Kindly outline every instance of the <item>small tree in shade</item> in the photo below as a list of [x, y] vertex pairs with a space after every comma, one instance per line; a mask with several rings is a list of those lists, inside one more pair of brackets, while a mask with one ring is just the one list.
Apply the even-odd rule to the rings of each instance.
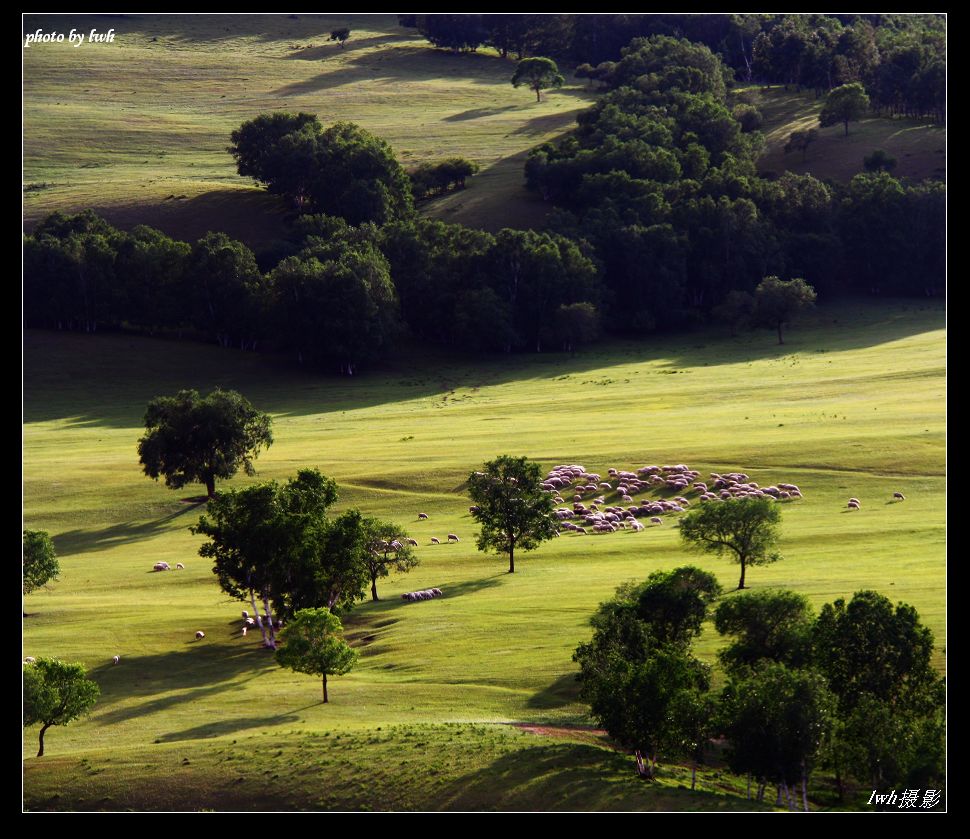
[[805, 161], [808, 147], [818, 139], [818, 133], [816, 129], [808, 129], [804, 130], [796, 130], [789, 136], [789, 140], [784, 147], [784, 153], [788, 154], [794, 151], [801, 151], [803, 156], [803, 162]]
[[776, 501], [767, 497], [748, 497], [731, 499], [702, 506], [685, 515], [680, 522], [681, 537], [689, 548], [720, 556], [726, 553], [742, 566], [738, 589], [744, 589], [747, 566], [768, 564], [780, 560], [781, 556], [773, 550], [778, 540], [778, 526], [781, 516]]
[[51, 726], [65, 725], [90, 711], [100, 695], [100, 688], [95, 682], [87, 678], [85, 668], [79, 663], [67, 664], [51, 658], [41, 658], [25, 667], [23, 675], [24, 700], [23, 711], [23, 727], [40, 724], [38, 757], [44, 756], [44, 735]]
[[525, 85], [536, 92], [537, 102], [541, 102], [540, 91], [544, 89], [559, 88], [564, 84], [564, 78], [559, 72], [556, 62], [549, 58], [543, 57], [525, 58], [520, 61], [512, 78], [511, 82], [514, 87]]
[[897, 163], [896, 158], [891, 157], [885, 150], [877, 149], [864, 158], [864, 167], [867, 172], [877, 172], [881, 171], [890, 172], [894, 169]]
[[350, 29], [345, 27], [331, 31], [329, 39], [331, 41], [337, 41], [341, 49], [343, 49], [345, 43], [348, 39], [350, 35]]
[[754, 318], [757, 323], [777, 330], [779, 345], [784, 344], [782, 330], [783, 326], [791, 321], [797, 313], [813, 304], [817, 298], [813, 287], [800, 278], [784, 281], [776, 276], [765, 277], [755, 291], [755, 303]]
[[484, 471], [475, 472], [469, 478], [469, 494], [476, 508], [472, 515], [482, 527], [476, 544], [481, 551], [493, 550], [509, 555], [509, 573], [514, 573], [514, 557], [516, 549], [530, 551], [557, 534], [557, 526], [552, 517], [554, 506], [553, 496], [541, 488], [541, 473], [539, 465], [522, 457], [504, 455], [485, 464]]
[[284, 628], [281, 637], [282, 646], [276, 650], [276, 659], [280, 665], [298, 672], [322, 676], [323, 703], [328, 703], [327, 675], [342, 675], [350, 671], [358, 659], [358, 654], [339, 636], [343, 630], [340, 620], [326, 608], [299, 610]]
[[378, 601], [377, 580], [388, 576], [392, 570], [405, 574], [420, 563], [407, 539], [407, 535], [402, 528], [393, 523], [371, 518], [365, 518], [362, 523], [366, 533], [367, 551], [365, 562], [371, 581], [372, 601]]

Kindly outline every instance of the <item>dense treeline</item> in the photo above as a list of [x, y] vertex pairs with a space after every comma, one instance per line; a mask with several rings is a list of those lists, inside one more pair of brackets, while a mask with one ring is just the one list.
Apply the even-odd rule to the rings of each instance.
[[660, 35], [682, 38], [705, 45], [719, 56], [739, 81], [783, 84], [813, 89], [817, 95], [846, 83], [863, 83], [874, 108], [889, 114], [942, 121], [945, 117], [945, 20], [937, 15], [708, 14], [492, 15], [402, 15], [402, 25], [416, 27], [433, 45], [458, 51], [490, 46], [506, 57], [549, 55], [598, 69], [600, 76], [584, 71], [582, 77], [599, 78], [632, 39]]
[[[369, 223], [354, 227], [341, 218], [319, 215], [299, 217], [290, 241], [277, 247], [279, 260], [271, 270], [262, 273], [251, 250], [222, 233], [209, 233], [193, 245], [173, 240], [156, 230], [143, 226], [121, 232], [90, 211], [73, 216], [56, 213], [42, 223], [24, 244], [24, 317], [26, 326], [86, 331], [127, 327], [149, 332], [178, 332], [249, 350], [266, 345], [292, 353], [300, 361], [351, 374], [361, 365], [382, 356], [405, 329], [425, 340], [471, 351], [541, 350], [551, 344], [570, 346], [587, 338], [602, 296], [597, 265], [576, 242], [557, 234], [504, 230], [496, 235], [444, 223], [411, 218], [379, 226]], [[585, 310], [568, 310], [574, 304], [586, 304]]]
[[880, 294], [939, 294], [943, 291], [945, 271], [945, 187], [939, 183], [904, 184], [884, 172], [858, 175], [846, 186], [823, 183], [810, 175], [786, 174], [774, 181], [759, 177], [754, 164], [764, 145], [750, 106], [727, 93], [728, 70], [705, 46], [663, 36], [633, 40], [605, 82], [612, 88], [578, 118], [578, 129], [564, 140], [534, 148], [526, 165], [527, 184], [561, 208], [552, 223], [561, 233], [590, 242], [601, 261], [612, 310], [609, 322], [614, 329], [638, 331], [685, 326], [721, 303], [732, 290], [750, 292], [767, 274], [802, 277], [823, 294], [845, 289]]

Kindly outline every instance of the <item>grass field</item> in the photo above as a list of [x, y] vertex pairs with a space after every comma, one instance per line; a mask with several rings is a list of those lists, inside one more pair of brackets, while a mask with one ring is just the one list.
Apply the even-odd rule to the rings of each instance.
[[[24, 733], [26, 806], [62, 809], [380, 809], [744, 809], [743, 788], [716, 769], [704, 774], [700, 799], [681, 789], [686, 770], [670, 766], [657, 786], [638, 783], [628, 762], [595, 736], [568, 728], [591, 723], [577, 697], [572, 651], [590, 635], [587, 619], [620, 582], [691, 561], [714, 572], [728, 590], [737, 583], [737, 566], [684, 552], [672, 521], [638, 534], [561, 538], [519, 559], [514, 577], [500, 558], [477, 553], [463, 485], [470, 471], [498, 453], [526, 454], [544, 464], [579, 463], [597, 471], [675, 461], [706, 471], [741, 468], [759, 482], [797, 482], [806, 498], [783, 509], [783, 563], [751, 569], [748, 585], [793, 587], [817, 605], [868, 587], [915, 606], [937, 637], [936, 665], [943, 668], [945, 637], [945, 348], [942, 304], [911, 302], [821, 307], [778, 347], [769, 331], [738, 337], [701, 333], [644, 344], [606, 343], [578, 355], [519, 356], [476, 361], [413, 350], [355, 381], [321, 377], [276, 360], [205, 346], [128, 336], [27, 332], [24, 353], [24, 526], [52, 532], [61, 558], [61, 581], [27, 599], [23, 654], [82, 661], [104, 691], [91, 717], [47, 734], [48, 757], [35, 759], [36, 728]], [[279, 669], [252, 639], [238, 636], [240, 604], [222, 596], [189, 528], [202, 511], [191, 488], [175, 493], [141, 475], [135, 450], [145, 404], [154, 395], [217, 385], [236, 388], [274, 417], [275, 444], [258, 460], [259, 479], [283, 479], [304, 466], [316, 466], [341, 484], [341, 502], [401, 523], [419, 542], [420, 567], [380, 583], [381, 603], [363, 602], [346, 621], [348, 636], [363, 654], [353, 673], [331, 680], [331, 704], [321, 705], [319, 680]], [[434, 585], [446, 592], [441, 600], [404, 605], [400, 593]], [[720, 641], [709, 627], [697, 648], [711, 662]], [[550, 726], [557, 738], [509, 728], [511, 722]], [[185, 571], [153, 575], [152, 563], [185, 562]], [[460, 545], [429, 545], [451, 531], [461, 536]], [[860, 512], [843, 509], [853, 494], [863, 500]], [[905, 503], [890, 503], [895, 490], [906, 493]]]
[[[510, 86], [514, 63], [486, 53], [457, 55], [432, 48], [415, 30], [399, 28], [394, 15], [136, 16], [26, 16], [25, 31], [116, 30], [112, 44], [37, 44], [24, 50], [24, 210], [28, 227], [55, 210], [94, 208], [121, 227], [147, 223], [179, 238], [195, 240], [214, 225], [258, 248], [282, 236], [285, 207], [247, 178], [240, 178], [226, 149], [231, 131], [261, 113], [280, 110], [314, 112], [324, 125], [350, 120], [388, 141], [403, 166], [459, 155], [481, 164], [482, 171], [463, 193], [433, 202], [426, 212], [449, 221], [491, 227], [540, 225], [549, 207], [526, 192], [522, 177], [523, 154], [530, 148], [566, 131], [593, 96], [579, 83], [546, 93], [539, 104], [529, 90]], [[343, 49], [327, 40], [330, 30], [347, 25], [352, 36]]]
[[[759, 171], [779, 174], [789, 170], [799, 174], [808, 173], [820, 178], [847, 181], [864, 170], [863, 159], [877, 149], [882, 149], [898, 160], [892, 175], [911, 179], [945, 178], [946, 156], [946, 127], [926, 121], [870, 116], [849, 124], [849, 135], [845, 136], [843, 124], [819, 129], [818, 116], [824, 99], [816, 99], [811, 92], [786, 91], [780, 87], [764, 90], [752, 89], [765, 120], [763, 128], [767, 143], [766, 152], [758, 163]], [[784, 148], [792, 132], [812, 128], [818, 130], [818, 140], [809, 146], [804, 160], [801, 152], [784, 153]]]

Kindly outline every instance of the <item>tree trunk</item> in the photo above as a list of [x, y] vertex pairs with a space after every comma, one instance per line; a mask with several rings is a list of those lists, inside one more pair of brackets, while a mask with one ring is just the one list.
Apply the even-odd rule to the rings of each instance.
[[746, 563], [743, 558], [741, 561], [741, 571], [740, 580], [738, 586], [738, 590], [741, 590], [745, 589], [745, 583]]
[[327, 676], [325, 672], [322, 677], [323, 702], [328, 704]]
[[276, 650], [276, 640], [273, 625], [272, 614], [267, 597], [263, 595], [262, 599], [264, 607], [264, 611], [269, 627], [268, 631], [269, 635], [268, 646], [272, 649]]
[[801, 786], [802, 790], [802, 800], [804, 812], [809, 812], [807, 797], [807, 773], [803, 765], [802, 782]]
[[510, 545], [509, 556], [510, 564], [508, 573], [514, 573], [514, 545]]
[[371, 589], [372, 597], [372, 601], [378, 601], [379, 599], [377, 593], [376, 582], [377, 578], [376, 574], [372, 576], [372, 585]]
[[541, 89], [537, 88], [535, 90], [537, 98], [537, 102], [541, 102], [540, 94], [540, 90]]
[[40, 757], [44, 755], [44, 736], [47, 730], [51, 724], [44, 724], [40, 730], [39, 735], [39, 750], [36, 757]]
[[255, 619], [262, 635], [263, 645], [269, 647], [270, 645], [268, 641], [266, 630], [256, 604], [254, 589], [250, 589], [251, 605]]
[[747, 779], [747, 795], [746, 793], [747, 800], [751, 800], [751, 776], [748, 772]]
[[777, 787], [776, 803], [775, 807], [780, 807], [782, 804], [782, 786], [779, 784]]
[[210, 476], [204, 480], [207, 492], [207, 495], [210, 499], [215, 497], [215, 481], [214, 477]]
[[847, 118], [844, 122], [845, 133], [844, 136], [848, 136], [848, 127], [849, 121]]
[[692, 778], [691, 789], [692, 791], [696, 790], [696, 778], [697, 768], [696, 764], [692, 764]]
[[783, 325], [780, 321], [777, 325], [778, 342], [780, 346], [784, 344], [783, 340], [782, 329]]

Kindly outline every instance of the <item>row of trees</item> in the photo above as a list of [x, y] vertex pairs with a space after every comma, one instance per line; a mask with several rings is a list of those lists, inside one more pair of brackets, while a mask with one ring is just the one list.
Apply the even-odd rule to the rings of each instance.
[[876, 108], [894, 114], [943, 120], [946, 114], [945, 21], [940, 15], [796, 15], [792, 14], [648, 15], [420, 15], [402, 16], [402, 24], [415, 27], [435, 46], [460, 51], [490, 46], [504, 57], [554, 56], [597, 71], [593, 76], [585, 69], [581, 77], [605, 79], [631, 39], [659, 35], [699, 42], [720, 56], [733, 77], [746, 82], [758, 81], [814, 89], [818, 95], [844, 84], [862, 83]]
[[932, 667], [933, 637], [910, 605], [896, 605], [874, 591], [860, 591], [848, 602], [841, 599], [824, 606], [816, 618], [805, 596], [784, 590], [737, 594], [721, 601], [713, 613], [715, 629], [732, 640], [718, 655], [727, 680], [719, 695], [711, 693], [711, 669], [694, 656], [691, 646], [722, 590], [713, 575], [691, 566], [652, 574], [644, 583], [620, 586], [614, 599], [601, 605], [592, 619], [593, 638], [576, 650], [583, 698], [590, 703], [592, 714], [623, 745], [644, 755], [642, 774], [653, 776], [658, 759], [687, 758], [697, 770], [714, 736], [728, 739], [727, 764], [737, 773], [756, 783], [759, 801], [769, 783], [778, 787], [777, 804], [794, 805], [799, 794], [807, 810], [807, 789], [812, 770], [821, 765], [835, 771], [840, 797], [853, 781], [879, 790], [897, 785], [928, 789], [944, 780], [944, 684]]

